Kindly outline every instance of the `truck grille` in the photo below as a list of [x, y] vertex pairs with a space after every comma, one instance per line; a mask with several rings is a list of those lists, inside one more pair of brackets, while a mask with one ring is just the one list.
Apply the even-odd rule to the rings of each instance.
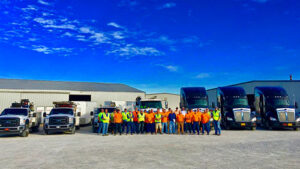
[[291, 122], [295, 121], [295, 116], [294, 112], [290, 111], [288, 112], [280, 111], [282, 112], [278, 112], [278, 117], [280, 122]]
[[20, 125], [20, 119], [18, 118], [2, 118], [1, 117], [0, 122], [1, 127], [16, 127]]
[[237, 122], [249, 122], [250, 120], [250, 112], [237, 111], [235, 112], [234, 113], [236, 123]]
[[69, 123], [68, 120], [70, 118], [66, 117], [50, 117], [49, 120], [49, 125], [65, 125]]

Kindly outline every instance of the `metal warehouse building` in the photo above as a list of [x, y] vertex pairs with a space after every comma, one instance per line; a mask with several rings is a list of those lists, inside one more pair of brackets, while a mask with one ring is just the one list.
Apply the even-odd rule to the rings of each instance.
[[[254, 95], [254, 88], [260, 86], [278, 86], [282, 87], [286, 90], [288, 94], [290, 99], [290, 103], [293, 104], [296, 102], [299, 104], [300, 102], [300, 80], [271, 80], [267, 81], [251, 81], [237, 84], [231, 85], [228, 86], [233, 86], [240, 87], [244, 88], [248, 96], [249, 97], [255, 96]], [[207, 90], [207, 92], [209, 99], [210, 104], [211, 106], [213, 102], [216, 106], [217, 100], [217, 88], [215, 88], [213, 89]], [[297, 111], [300, 112], [300, 110], [298, 107]]]
[[33, 102], [36, 110], [49, 112], [53, 106], [53, 101], [89, 101], [96, 102], [99, 106], [104, 104], [105, 101], [135, 101], [137, 97], [145, 98], [145, 92], [142, 91], [123, 84], [103, 83], [81, 82], [48, 81], [32, 80], [3, 79], [0, 79], [0, 111], [2, 112], [3, 109], [8, 107], [14, 102], [18, 102], [22, 99], [28, 99]]

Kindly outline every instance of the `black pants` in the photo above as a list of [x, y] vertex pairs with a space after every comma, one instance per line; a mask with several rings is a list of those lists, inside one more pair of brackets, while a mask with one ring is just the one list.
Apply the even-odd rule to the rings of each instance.
[[144, 122], [142, 121], [138, 123], [139, 133], [144, 134]]
[[120, 135], [122, 132], [122, 124], [120, 123], [115, 123], [115, 127], [114, 134], [117, 134], [118, 131]]
[[192, 131], [192, 123], [186, 123], [186, 132], [189, 132], [191, 135]]

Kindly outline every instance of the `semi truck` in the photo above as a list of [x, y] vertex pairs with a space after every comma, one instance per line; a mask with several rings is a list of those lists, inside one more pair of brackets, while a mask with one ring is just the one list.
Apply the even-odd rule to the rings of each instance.
[[81, 112], [76, 112], [76, 108], [77, 108], [75, 103], [70, 101], [64, 101], [60, 102], [53, 102], [54, 106], [49, 115], [44, 114], [43, 116], [45, 117], [44, 122], [44, 131], [46, 135], [50, 134], [52, 132], [71, 132], [71, 134], [75, 134], [75, 130], [80, 128], [80, 120]]
[[138, 100], [136, 103], [136, 107], [141, 111], [147, 110], [145, 111], [149, 112], [150, 110], [154, 110], [152, 111], [157, 112], [158, 110], [162, 111], [163, 106], [162, 106], [164, 102], [165, 104], [164, 108], [167, 108], [168, 103], [166, 102], [168, 101], [164, 101], [159, 99], [145, 99], [143, 100]]
[[289, 101], [289, 97], [285, 89], [281, 87], [257, 87], [254, 89], [255, 95], [255, 108], [257, 113], [261, 118], [261, 122], [260, 120], [261, 125], [269, 129], [276, 128], [292, 128], [295, 130], [299, 130], [300, 124], [300, 119], [299, 114], [295, 114], [295, 108], [299, 107], [298, 106], [296, 102], [295, 105], [291, 105]]
[[182, 108], [184, 107], [188, 109], [192, 109], [195, 111], [199, 108], [202, 113], [207, 108], [209, 108], [208, 97], [206, 91], [207, 90], [203, 87], [182, 87], [180, 91], [180, 108]]
[[13, 102], [10, 108], [3, 109], [5, 110], [0, 114], [0, 133], [3, 134], [17, 134], [21, 136], [22, 137], [26, 137], [28, 136], [30, 131], [33, 132], [37, 132], [41, 123], [41, 114], [34, 112], [34, 108], [33, 103], [32, 103], [27, 99], [22, 99], [20, 103], [15, 102], [14, 104]]
[[256, 128], [256, 117], [255, 113], [251, 112], [246, 93], [244, 89], [240, 87], [219, 87], [217, 90], [217, 104], [221, 111], [221, 126], [226, 129], [229, 129], [233, 127], [244, 128], [250, 128], [253, 130], [257, 129]]

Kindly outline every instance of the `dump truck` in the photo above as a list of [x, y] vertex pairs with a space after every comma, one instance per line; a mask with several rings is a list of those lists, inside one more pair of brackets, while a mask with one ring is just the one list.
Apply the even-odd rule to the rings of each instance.
[[80, 128], [80, 120], [81, 112], [76, 112], [77, 107], [75, 103], [70, 101], [64, 101], [60, 102], [53, 102], [54, 106], [49, 115], [44, 114], [43, 116], [45, 117], [44, 122], [44, 131], [47, 135], [53, 132], [70, 132], [71, 134], [75, 134], [75, 130]]
[[3, 134], [18, 134], [22, 137], [27, 137], [29, 134], [29, 132], [38, 132], [40, 124], [41, 124], [41, 114], [36, 112], [34, 112], [34, 105], [27, 99], [22, 99], [20, 103], [15, 102], [14, 104], [13, 102], [10, 108], [3, 109], [5, 110], [0, 114], [0, 133]]

